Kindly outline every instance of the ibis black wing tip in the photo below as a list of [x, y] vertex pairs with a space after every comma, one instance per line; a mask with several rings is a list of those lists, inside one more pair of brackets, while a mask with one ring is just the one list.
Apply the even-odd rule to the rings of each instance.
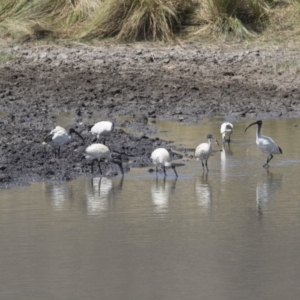
[[278, 146], [280, 153], [283, 154], [283, 153], [282, 149]]

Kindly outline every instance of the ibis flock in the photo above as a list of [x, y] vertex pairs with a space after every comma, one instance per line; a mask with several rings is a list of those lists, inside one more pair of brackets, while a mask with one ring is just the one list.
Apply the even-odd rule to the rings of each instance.
[[[101, 163], [112, 163], [118, 165], [123, 176], [124, 172], [121, 159], [113, 159], [112, 152], [105, 144], [105, 139], [114, 131], [114, 124], [109, 121], [101, 121], [92, 126], [89, 126], [90, 133], [97, 136], [96, 142], [82, 149], [82, 159], [91, 159], [91, 171], [93, 174], [94, 168], [94, 164], [97, 163], [100, 174], [102, 175]], [[56, 157], [60, 158], [60, 147], [71, 141], [73, 133], [81, 139], [83, 146], [85, 142], [83, 138], [76, 130], [72, 128], [67, 131], [63, 127], [57, 126], [44, 138], [43, 144], [49, 144], [54, 148], [55, 156]], [[263, 121], [259, 120], [251, 124], [245, 129], [245, 133], [248, 128], [254, 125], [257, 125], [256, 136], [256, 144], [262, 152], [268, 155], [266, 162], [263, 166], [265, 168], [269, 168], [269, 163], [272, 159], [274, 154], [282, 154], [282, 149], [276, 144], [272, 138], [265, 136], [261, 134], [262, 122]], [[172, 168], [177, 179], [178, 176], [175, 164], [171, 162], [171, 157], [169, 151], [164, 148], [156, 148], [151, 155], [151, 159], [156, 168], [156, 177], [158, 173], [158, 167], [160, 166], [165, 176], [167, 175], [166, 168]], [[196, 147], [194, 155], [197, 160], [201, 160], [203, 172], [210, 172], [207, 164], [209, 157], [222, 150], [212, 150], [212, 143], [213, 139], [219, 145], [217, 141], [212, 134], [207, 134], [207, 142], [200, 144]], [[221, 126], [220, 131], [224, 148], [227, 142], [229, 148], [230, 147], [231, 139], [234, 129], [233, 123], [225, 122]], [[99, 142], [102, 137], [103, 139], [102, 143]]]

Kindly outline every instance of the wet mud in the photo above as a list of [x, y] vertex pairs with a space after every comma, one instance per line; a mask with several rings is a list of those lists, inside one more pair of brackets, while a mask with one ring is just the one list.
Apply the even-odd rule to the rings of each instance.
[[[131, 156], [122, 155], [125, 174], [135, 167], [151, 167], [150, 154], [156, 147], [166, 147], [173, 150], [172, 159], [178, 159], [188, 155], [188, 149], [176, 149], [170, 141], [163, 141], [156, 137], [155, 123], [157, 119], [193, 124], [205, 117], [223, 115], [230, 121], [261, 118], [284, 118], [298, 116], [300, 107], [299, 77], [296, 64], [299, 54], [295, 51], [286, 49], [234, 50], [215, 48], [208, 49], [198, 45], [189, 44], [162, 48], [145, 45], [126, 46], [104, 45], [100, 47], [82, 46], [63, 47], [49, 46], [26, 46], [2, 47], [0, 52], [10, 55], [11, 60], [0, 64], [0, 182], [1, 186], [16, 184], [23, 184], [33, 181], [71, 180], [81, 176], [90, 176], [90, 161], [81, 160], [78, 150], [83, 143], [75, 136], [70, 143], [62, 147], [62, 159], [55, 158], [53, 148], [42, 144], [44, 137], [57, 125], [75, 129], [85, 138], [85, 146], [95, 142], [95, 137], [88, 132], [88, 126], [102, 120], [109, 120], [115, 123], [116, 129], [106, 142], [112, 151], [125, 152]], [[112, 166], [112, 170], [103, 168], [104, 175], [113, 176], [119, 172], [118, 166]]]

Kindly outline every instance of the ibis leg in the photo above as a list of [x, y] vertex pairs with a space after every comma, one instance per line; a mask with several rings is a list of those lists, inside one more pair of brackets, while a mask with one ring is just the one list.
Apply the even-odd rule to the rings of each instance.
[[102, 173], [100, 165], [100, 161], [98, 160], [97, 159], [98, 163], [98, 166], [100, 174], [102, 175]]
[[263, 165], [264, 168], [268, 168], [269, 166], [269, 162], [272, 160], [273, 156], [271, 153], [270, 156], [268, 156], [266, 164]]
[[207, 161], [206, 159], [205, 163], [207, 171], [208, 172], [209, 172], [208, 165], [207, 166]]
[[91, 172], [93, 175], [93, 166], [96, 161], [99, 161], [97, 159], [93, 159], [91, 165]]
[[267, 164], [272, 160], [273, 156], [271, 153], [269, 159], [267, 159]]
[[163, 170], [166, 177], [166, 169], [164, 165]]

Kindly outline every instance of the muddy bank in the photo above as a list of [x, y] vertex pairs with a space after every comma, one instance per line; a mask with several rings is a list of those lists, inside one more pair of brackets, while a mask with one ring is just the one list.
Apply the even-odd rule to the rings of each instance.
[[[90, 167], [86, 161], [81, 162], [75, 150], [81, 144], [76, 138], [69, 144], [63, 147], [63, 159], [56, 160], [51, 149], [41, 144], [44, 136], [57, 124], [76, 128], [84, 136], [87, 145], [93, 141], [85, 126], [104, 119], [113, 120], [118, 128], [107, 143], [112, 149], [128, 151], [135, 157], [129, 159], [123, 156], [125, 171], [131, 167], [150, 166], [150, 152], [158, 146], [172, 146], [166, 142], [148, 137], [156, 133], [152, 122], [159, 118], [189, 123], [194, 123], [206, 116], [224, 115], [231, 121], [243, 119], [288, 117], [297, 116], [300, 109], [300, 95], [297, 64], [300, 55], [296, 51], [284, 49], [266, 50], [261, 49], [245, 50], [208, 49], [194, 45], [187, 45], [155, 49], [150, 46], [122, 46], [109, 45], [100, 47], [81, 46], [65, 48], [50, 46], [36, 47], [30, 46], [2, 47], [1, 51], [10, 54], [12, 59], [5, 63], [0, 64], [0, 115], [1, 143], [0, 180], [4, 185], [10, 182], [41, 180], [69, 180], [89, 173]], [[137, 131], [138, 135], [127, 134], [123, 129]]]

